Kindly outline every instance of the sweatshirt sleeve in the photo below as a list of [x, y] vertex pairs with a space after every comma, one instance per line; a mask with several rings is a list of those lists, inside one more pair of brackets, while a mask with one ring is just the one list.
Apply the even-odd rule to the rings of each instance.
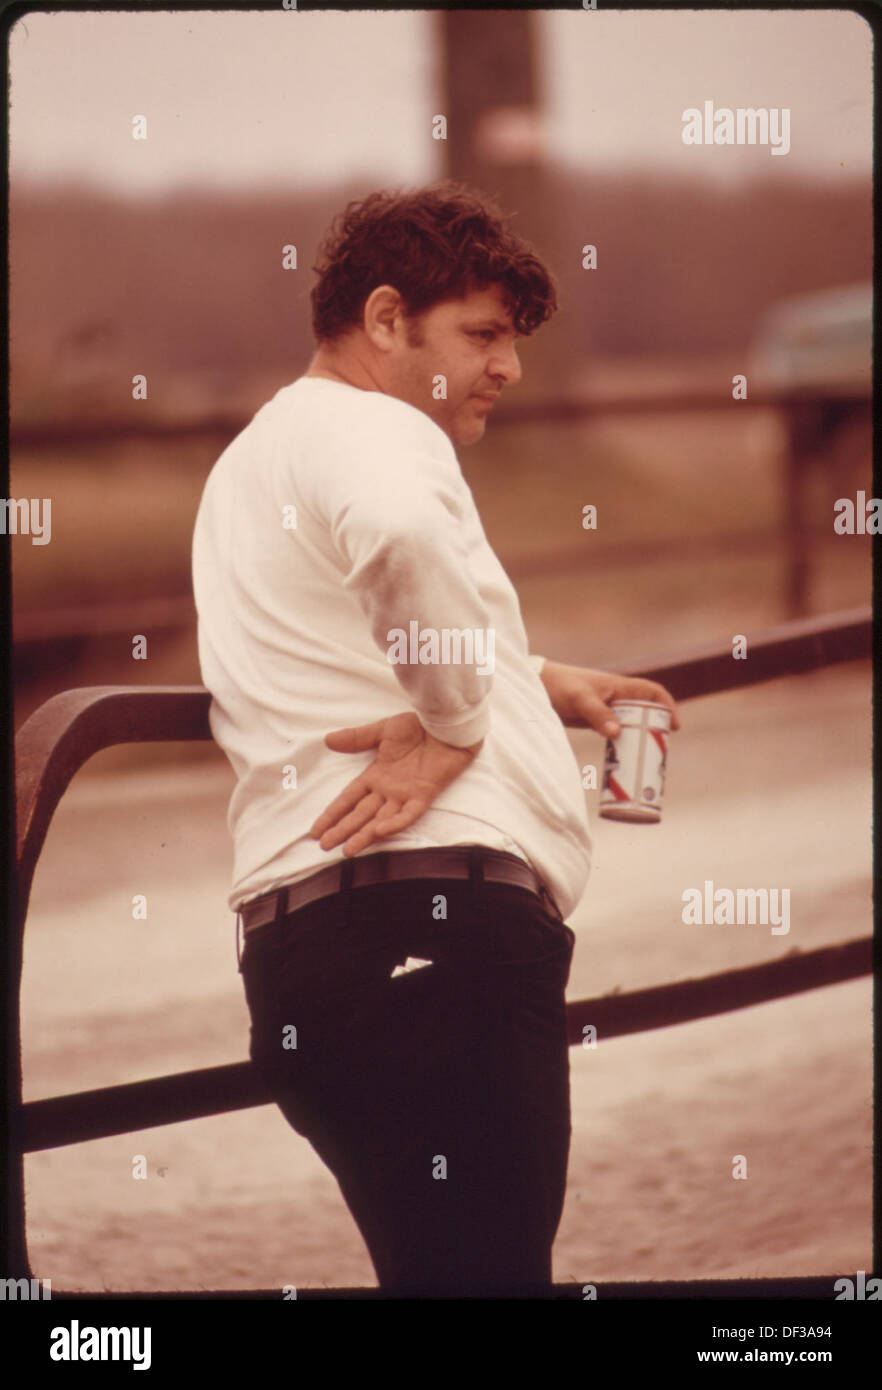
[[539, 676], [541, 677], [542, 671], [546, 661], [545, 657], [540, 655], [531, 653], [528, 657], [528, 661]]
[[[469, 568], [463, 529], [467, 488], [449, 441], [426, 416], [425, 423], [445, 441], [450, 451], [419, 434], [418, 424], [393, 410], [389, 419], [401, 428], [384, 432], [382, 449], [370, 435], [354, 447], [348, 460], [338, 460], [324, 474], [317, 496], [345, 570], [344, 588], [356, 594], [377, 647], [382, 651], [425, 729], [437, 739], [460, 748], [483, 740], [490, 728], [490, 693], [493, 677], [495, 635], [488, 630], [488, 613]], [[444, 631], [458, 634], [445, 651], [442, 645]], [[438, 636], [436, 652], [429, 647], [432, 632]]]

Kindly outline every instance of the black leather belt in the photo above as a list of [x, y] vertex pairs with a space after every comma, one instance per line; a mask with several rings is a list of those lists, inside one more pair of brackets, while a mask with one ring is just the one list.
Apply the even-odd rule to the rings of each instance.
[[525, 888], [549, 903], [554, 914], [561, 916], [541, 878], [524, 860], [507, 852], [475, 847], [463, 846], [411, 851], [388, 851], [362, 857], [352, 857], [329, 866], [306, 878], [263, 895], [243, 905], [240, 909], [245, 935], [310, 903], [339, 892], [346, 886], [354, 888], [401, 880], [448, 878], [456, 879], [483, 878], [489, 882], [506, 883]]

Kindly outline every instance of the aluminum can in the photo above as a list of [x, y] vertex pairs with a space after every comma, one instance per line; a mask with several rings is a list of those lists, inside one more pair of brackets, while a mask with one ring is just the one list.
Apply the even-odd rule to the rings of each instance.
[[665, 778], [667, 746], [671, 723], [671, 714], [668, 706], [652, 702], [635, 700], [613, 702], [612, 709], [622, 728], [616, 738], [607, 740], [605, 756], [599, 814], [606, 819], [638, 823], [651, 823], [660, 821]]

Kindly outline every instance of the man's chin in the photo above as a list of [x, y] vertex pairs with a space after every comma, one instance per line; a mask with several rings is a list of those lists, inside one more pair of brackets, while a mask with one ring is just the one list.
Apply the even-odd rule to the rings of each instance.
[[456, 447], [464, 447], [479, 442], [484, 436], [486, 429], [486, 421], [482, 419], [473, 419], [464, 422], [458, 423], [451, 432], [451, 439]]

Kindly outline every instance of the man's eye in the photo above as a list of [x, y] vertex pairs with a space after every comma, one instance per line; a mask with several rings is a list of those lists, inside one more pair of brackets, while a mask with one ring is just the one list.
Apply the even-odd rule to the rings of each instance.
[[494, 339], [495, 333], [491, 330], [473, 330], [471, 335], [490, 340]]

